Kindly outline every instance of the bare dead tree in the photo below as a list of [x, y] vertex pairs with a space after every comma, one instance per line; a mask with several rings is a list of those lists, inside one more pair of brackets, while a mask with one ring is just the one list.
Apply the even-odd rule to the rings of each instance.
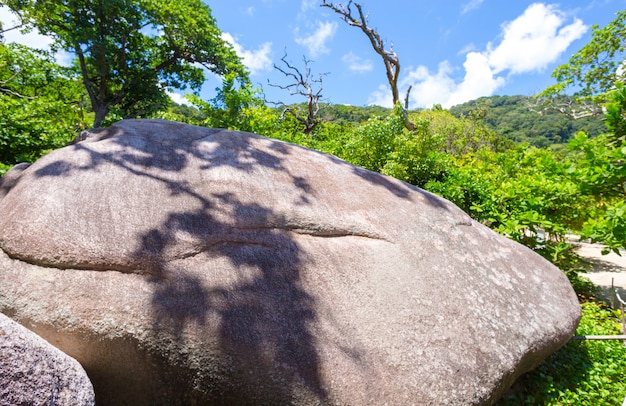
[[[382, 59], [385, 67], [387, 79], [391, 88], [393, 104], [395, 105], [400, 102], [398, 83], [401, 67], [398, 55], [393, 49], [393, 43], [387, 48], [384, 41], [378, 32], [374, 29], [368, 26], [368, 16], [364, 13], [361, 5], [350, 0], [345, 7], [342, 3], [329, 3], [323, 0], [321, 7], [326, 7], [340, 15], [341, 19], [349, 25], [359, 28], [368, 38], [374, 50]], [[406, 128], [410, 130], [415, 130], [415, 125], [408, 119], [408, 104], [411, 87], [409, 87], [404, 102], [404, 119]], [[353, 15], [353, 4], [355, 8], [358, 16]]]
[[290, 95], [296, 95], [306, 97], [306, 113], [304, 114], [298, 106], [292, 105], [288, 105], [282, 102], [270, 102], [273, 104], [283, 106], [282, 119], [287, 114], [291, 114], [294, 118], [304, 126], [303, 133], [307, 135], [311, 135], [313, 131], [321, 121], [318, 116], [320, 108], [319, 103], [322, 97], [323, 83], [323, 79], [328, 73], [319, 74], [317, 78], [313, 77], [311, 70], [309, 65], [312, 61], [303, 56], [304, 68], [303, 72], [286, 60], [287, 54], [285, 53], [281, 60], [285, 66], [284, 68], [274, 64], [274, 68], [294, 82], [286, 85], [281, 85], [267, 82], [270, 86], [289, 91]]

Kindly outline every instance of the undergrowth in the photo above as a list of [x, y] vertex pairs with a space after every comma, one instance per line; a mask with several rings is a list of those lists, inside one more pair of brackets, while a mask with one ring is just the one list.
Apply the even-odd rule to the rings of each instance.
[[[622, 342], [617, 340], [603, 341], [580, 341], [572, 340], [533, 370], [520, 378], [509, 393], [496, 404], [500, 406], [509, 405], [549, 405], [616, 406], [621, 405], [626, 395], [626, 348]], [[621, 313], [595, 301], [581, 302], [582, 318], [575, 335], [610, 335], [621, 334], [620, 325]]]

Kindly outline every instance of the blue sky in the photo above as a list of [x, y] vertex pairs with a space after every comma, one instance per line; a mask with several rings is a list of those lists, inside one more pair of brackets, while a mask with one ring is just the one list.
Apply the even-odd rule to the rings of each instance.
[[[532, 95], [554, 82], [550, 74], [556, 66], [564, 62], [589, 40], [590, 28], [593, 24], [605, 25], [614, 18], [617, 11], [626, 8], [625, 0], [570, 0], [559, 3], [512, 0], [454, 0], [450, 1], [360, 0], [364, 10], [369, 13], [369, 25], [378, 31], [387, 44], [392, 44], [401, 62], [400, 87], [403, 95], [409, 85], [413, 85], [410, 107], [431, 107], [435, 102], [447, 107], [483, 96], [495, 95]], [[358, 28], [349, 26], [328, 8], [321, 8], [319, 0], [229, 0], [209, 3], [219, 26], [244, 57], [253, 74], [253, 81], [262, 85], [269, 100], [291, 101], [288, 93], [267, 87], [268, 78], [272, 83], [290, 83], [273, 69], [273, 63], [279, 64], [286, 49], [289, 61], [302, 69], [302, 56], [314, 61], [309, 65], [313, 74], [328, 73], [323, 79], [323, 94], [330, 102], [357, 105], [376, 104], [390, 106], [391, 97], [382, 61], [373, 51], [367, 38]]]
[[[388, 45], [392, 44], [401, 62], [400, 89], [403, 94], [408, 85], [412, 85], [410, 108], [431, 107], [435, 102], [447, 107], [483, 96], [496, 95], [530, 95], [538, 92], [554, 82], [550, 75], [555, 67], [565, 62], [589, 40], [591, 25], [604, 26], [615, 17], [615, 13], [626, 8], [626, 0], [569, 0], [558, 3], [515, 0], [453, 0], [449, 1], [361, 0], [362, 7], [369, 15], [369, 25], [377, 30]], [[322, 94], [327, 102], [356, 105], [390, 105], [391, 97], [382, 61], [374, 52], [367, 38], [359, 29], [349, 26], [330, 10], [319, 6], [322, 0], [224, 0], [207, 2], [225, 38], [231, 42], [250, 70], [253, 83], [263, 89], [267, 100], [290, 103], [304, 101], [283, 90], [268, 86], [268, 82], [285, 85], [291, 82], [273, 68], [287, 52], [287, 61], [304, 71], [303, 57], [311, 60], [309, 66], [314, 76], [324, 73]], [[220, 82], [214, 77], [209, 77], [200, 96], [211, 98]], [[19, 41], [44, 46], [46, 41], [31, 34], [28, 39], [7, 34], [6, 41]], [[0, 7], [0, 19], [6, 21], [11, 17]]]

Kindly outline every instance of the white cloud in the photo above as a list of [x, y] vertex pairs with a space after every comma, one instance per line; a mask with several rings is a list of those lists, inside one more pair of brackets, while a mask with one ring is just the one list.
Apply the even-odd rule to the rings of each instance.
[[[578, 18], [566, 25], [563, 13], [554, 6], [550, 6], [540, 3], [533, 3], [518, 18], [502, 25], [501, 42], [496, 45], [489, 43], [484, 51], [478, 52], [467, 47], [463, 67], [465, 73], [462, 79], [454, 79], [456, 70], [446, 61], [440, 63], [437, 72], [430, 72], [425, 66], [420, 66], [408, 73], [407, 77], [402, 79], [401, 88], [405, 89], [412, 84], [411, 101], [414, 107], [431, 107], [434, 103], [447, 107], [485, 96], [490, 96], [505, 84], [508, 76], [542, 71], [557, 60], [572, 42], [582, 37], [588, 28]], [[370, 97], [371, 101], [386, 102], [385, 106], [391, 106], [391, 97], [384, 98], [379, 87]], [[473, 1], [466, 5], [472, 4], [481, 2]]]
[[178, 93], [167, 91], [167, 95], [176, 103], [180, 105], [184, 105], [191, 106], [190, 102], [184, 98], [184, 96]]
[[317, 28], [311, 35], [304, 37], [296, 37], [295, 42], [300, 45], [306, 47], [311, 57], [315, 57], [330, 52], [325, 43], [334, 36], [337, 28], [337, 22], [317, 22]]
[[[3, 33], [4, 43], [18, 43], [33, 48], [47, 51], [51, 51], [51, 46], [54, 41], [51, 37], [40, 34], [35, 28], [29, 32], [24, 33], [19, 29], [10, 29], [19, 25], [19, 21], [16, 16], [12, 13], [8, 7], [0, 5], [0, 19], [4, 30], [10, 30]], [[64, 66], [72, 65], [73, 55], [67, 52], [59, 51], [54, 56], [57, 64]]]
[[301, 12], [305, 12], [308, 10], [312, 9], [317, 6], [317, 0], [301, 0]]
[[[53, 42], [53, 38], [42, 35], [36, 30], [27, 33], [23, 33], [18, 29], [12, 29], [3, 34], [6, 43], [18, 43], [32, 48], [48, 50]], [[0, 6], [0, 19], [4, 30], [20, 25], [19, 19], [12, 13], [8, 7], [4, 6]]]
[[458, 54], [456, 55], [465, 55], [469, 53], [470, 52], [477, 51], [477, 48], [475, 44], [473, 43], [469, 43], [456, 53]]
[[410, 101], [420, 106], [431, 106], [436, 103], [443, 104], [441, 100], [449, 100], [453, 94], [457, 86], [451, 76], [454, 70], [448, 62], [445, 61], [439, 64], [438, 69], [436, 73], [431, 73], [426, 67], [421, 66], [409, 73], [407, 78], [403, 80], [401, 86], [406, 89], [411, 83], [413, 86], [410, 97]]
[[380, 85], [375, 91], [371, 93], [368, 99], [368, 105], [375, 105], [387, 107], [393, 107], [393, 102], [389, 85]]
[[351, 52], [350, 52], [342, 57], [342, 62], [348, 65], [348, 69], [353, 72], [362, 73], [368, 72], [373, 70], [373, 65], [371, 61], [367, 59], [364, 59]]
[[466, 55], [466, 60], [463, 66], [466, 73], [462, 82], [454, 87], [454, 91], [450, 95], [445, 104], [451, 106], [486, 95], [491, 95], [499, 88], [505, 84], [505, 79], [501, 77], [496, 77], [491, 68], [489, 60], [483, 53], [471, 52]]
[[483, 0], [470, 0], [462, 6], [461, 14], [465, 14], [474, 9], [478, 8], [485, 1]]
[[572, 23], [563, 27], [564, 19], [563, 14], [553, 6], [536, 3], [528, 7], [522, 15], [513, 21], [503, 25], [503, 39], [501, 43], [492, 49], [492, 44], [488, 45], [489, 60], [496, 73], [508, 70], [513, 74], [544, 70], [551, 63], [555, 62], [572, 42], [580, 38], [587, 31], [587, 27], [578, 18]]
[[223, 32], [222, 37], [223, 39], [231, 44], [238, 56], [239, 56], [243, 59], [243, 63], [250, 71], [251, 75], [272, 69], [272, 62], [269, 56], [271, 52], [271, 42], [264, 42], [256, 51], [245, 50], [230, 33]]
[[447, 107], [480, 97], [486, 94], [491, 94], [505, 83], [504, 79], [494, 76], [487, 59], [483, 54], [472, 52], [467, 55], [464, 65], [465, 75], [461, 83], [456, 83], [452, 77], [454, 70], [450, 64], [445, 61], [440, 64], [436, 73], [431, 73], [424, 67], [420, 67], [410, 73], [409, 78], [402, 83], [404, 88], [408, 88], [409, 84], [414, 84], [411, 93], [411, 101], [419, 106], [431, 106], [438, 103]]

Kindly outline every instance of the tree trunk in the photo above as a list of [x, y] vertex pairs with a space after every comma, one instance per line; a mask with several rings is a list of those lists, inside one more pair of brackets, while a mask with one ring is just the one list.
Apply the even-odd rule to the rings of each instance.
[[[350, 26], [358, 27], [368, 38], [374, 50], [382, 59], [385, 66], [387, 79], [391, 89], [392, 94], [393, 106], [401, 102], [399, 97], [398, 82], [400, 71], [400, 64], [398, 56], [393, 50], [393, 43], [389, 47], [385, 47], [385, 43], [379, 33], [374, 29], [368, 26], [367, 17], [363, 11], [361, 5], [350, 0], [345, 7], [342, 3], [335, 4], [333, 3], [328, 3], [324, 0], [321, 6], [329, 8], [340, 15], [343, 20]], [[404, 112], [404, 124], [407, 129], [411, 131], [415, 130], [415, 124], [410, 121], [408, 114], [408, 95], [410, 87], [405, 101]], [[352, 15], [352, 8], [353, 3], [357, 11], [358, 17]]]
[[96, 105], [92, 104], [92, 109], [94, 110], [95, 116], [94, 121], [93, 128], [97, 128], [100, 127], [103, 121], [106, 117], [109, 111], [108, 105], [104, 104], [98, 104]]

